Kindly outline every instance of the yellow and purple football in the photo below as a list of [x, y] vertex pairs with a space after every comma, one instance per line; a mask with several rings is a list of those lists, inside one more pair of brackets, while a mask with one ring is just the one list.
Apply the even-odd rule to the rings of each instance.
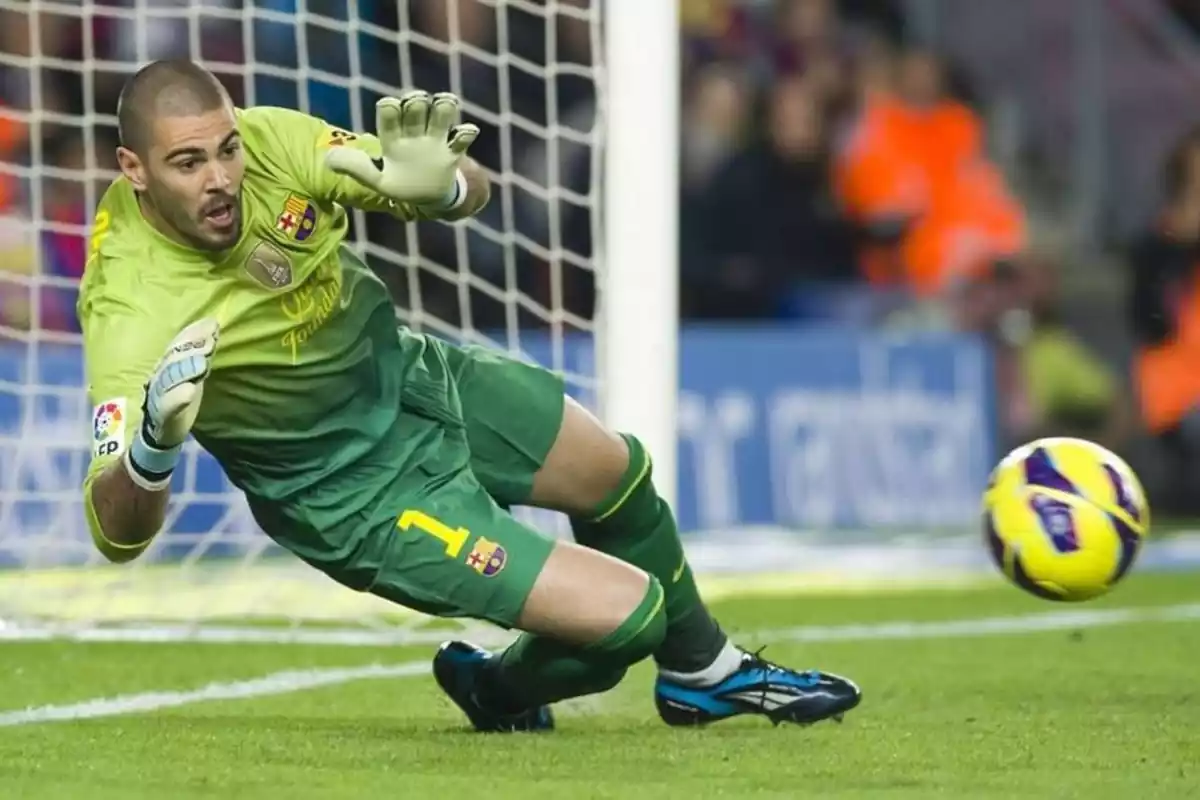
[[1095, 443], [1075, 438], [1044, 438], [1014, 449], [993, 469], [983, 500], [983, 535], [992, 560], [1012, 583], [1041, 598], [1062, 601], [1082, 601], [1105, 594], [1130, 571], [1150, 529], [1150, 513], [1142, 486], [1131, 468], [1119, 457]]

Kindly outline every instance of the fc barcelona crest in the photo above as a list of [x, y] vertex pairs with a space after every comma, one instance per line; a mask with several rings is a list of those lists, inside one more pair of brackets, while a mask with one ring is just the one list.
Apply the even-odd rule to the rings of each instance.
[[276, 229], [296, 241], [303, 242], [310, 236], [315, 229], [317, 221], [317, 212], [315, 207], [309, 200], [293, 194], [287, 198], [282, 212], [277, 218]]
[[507, 553], [501, 545], [480, 536], [467, 558], [467, 564], [480, 574], [488, 577], [493, 576], [503, 569], [507, 560]]

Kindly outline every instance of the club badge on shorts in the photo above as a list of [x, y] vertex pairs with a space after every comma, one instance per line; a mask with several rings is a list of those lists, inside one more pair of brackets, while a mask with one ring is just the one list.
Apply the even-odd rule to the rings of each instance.
[[466, 560], [467, 564], [481, 574], [489, 577], [495, 575], [503, 569], [507, 561], [507, 552], [502, 546], [481, 536], [476, 542]]

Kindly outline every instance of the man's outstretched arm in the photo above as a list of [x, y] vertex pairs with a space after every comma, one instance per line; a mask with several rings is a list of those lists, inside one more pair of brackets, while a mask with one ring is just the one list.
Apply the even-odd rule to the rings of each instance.
[[162, 527], [170, 492], [167, 484], [157, 490], [151, 490], [136, 484], [122, 459], [105, 465], [85, 486], [85, 508], [90, 531], [96, 547], [110, 562], [123, 563], [134, 559], [143, 552]]
[[377, 135], [341, 129], [300, 111], [274, 107], [256, 107], [240, 112], [240, 127], [250, 149], [262, 160], [297, 182], [313, 199], [368, 211], [381, 211], [406, 219], [437, 219], [452, 221], [472, 216], [486, 206], [490, 196], [490, 182], [486, 170], [466, 154], [479, 132], [477, 126], [458, 123], [459, 103], [455, 95], [410, 92], [400, 98], [384, 98], [377, 104]]
[[93, 396], [103, 393], [93, 412], [92, 462], [84, 486], [85, 513], [96, 548], [111, 562], [131, 561], [143, 552], [163, 525], [171, 477], [200, 406], [203, 385], [219, 333], [215, 321], [202, 320], [184, 329], [169, 345], [155, 367], [151, 368], [143, 390], [137, 375], [143, 374], [143, 357], [124, 364], [114, 357], [115, 367], [109, 368], [102, 349], [106, 342], [117, 348], [120, 344], [100, 334], [118, 337], [120, 329], [131, 324], [109, 324], [98, 321], [85, 337], [85, 352]]
[[380, 155], [375, 159], [361, 148], [345, 147], [329, 149], [324, 159], [327, 168], [394, 202], [415, 208], [419, 216], [447, 219], [461, 218], [477, 211], [486, 199], [487, 176], [475, 162], [467, 163], [467, 150], [480, 133], [474, 124], [459, 124], [459, 100], [454, 94], [411, 91], [399, 98], [383, 98], [376, 105], [376, 124]]

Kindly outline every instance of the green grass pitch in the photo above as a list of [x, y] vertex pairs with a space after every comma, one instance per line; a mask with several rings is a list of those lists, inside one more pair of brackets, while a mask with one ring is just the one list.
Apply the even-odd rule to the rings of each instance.
[[[1194, 795], [1200, 785], [1200, 688], [1200, 574], [1135, 575], [1109, 597], [1085, 605], [1059, 606], [1029, 598], [1006, 586], [879, 595], [774, 597], [723, 601], [716, 610], [742, 641], [771, 640], [766, 655], [787, 664], [821, 667], [853, 676], [864, 688], [864, 703], [841, 724], [774, 728], [762, 719], [737, 719], [702, 730], [670, 730], [657, 721], [649, 694], [652, 672], [642, 665], [613, 693], [562, 708], [556, 733], [533, 736], [471, 735], [425, 673], [338, 680], [333, 668], [416, 664], [399, 670], [424, 670], [430, 649], [228, 644], [84, 644], [57, 642], [0, 645], [0, 798], [45, 799], [254, 798], [687, 798], [1179, 798]], [[106, 713], [113, 698], [156, 692], [193, 692], [204, 687], [249, 695], [119, 715], [14, 724], [14, 710], [60, 706]], [[269, 696], [255, 693], [283, 673], [332, 676], [328, 685]]]

